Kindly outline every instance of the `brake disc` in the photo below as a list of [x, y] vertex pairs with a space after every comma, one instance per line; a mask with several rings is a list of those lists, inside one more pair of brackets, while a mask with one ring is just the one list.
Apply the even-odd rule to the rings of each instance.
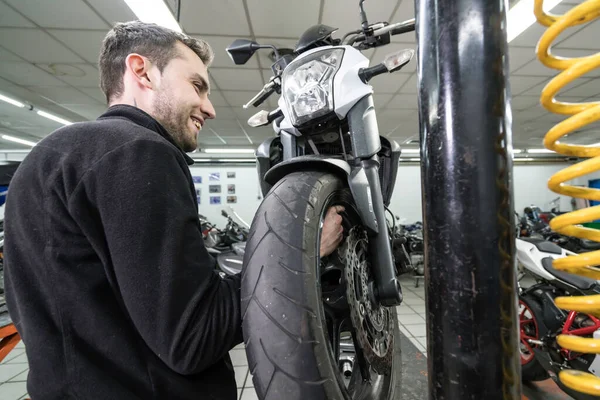
[[345, 262], [346, 291], [352, 323], [355, 330], [359, 346], [370, 365], [377, 373], [387, 375], [391, 372], [394, 343], [394, 324], [396, 320], [388, 308], [375, 304], [370, 300], [369, 291], [369, 283], [373, 280], [370, 266], [368, 262], [368, 239], [366, 233], [362, 227], [358, 226], [350, 229], [345, 245]]

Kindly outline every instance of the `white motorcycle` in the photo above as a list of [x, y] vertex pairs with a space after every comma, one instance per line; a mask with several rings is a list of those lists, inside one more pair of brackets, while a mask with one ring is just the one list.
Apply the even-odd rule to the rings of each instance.
[[565, 370], [575, 370], [587, 372], [600, 377], [600, 355], [579, 353], [562, 348], [556, 341], [557, 335], [570, 335], [600, 339], [600, 320], [592, 315], [559, 309], [553, 299], [557, 297], [595, 295], [600, 294], [600, 285], [598, 281], [556, 270], [552, 265], [552, 261], [557, 258], [567, 257], [577, 254], [564, 249], [553, 243], [535, 238], [518, 238], [516, 243], [519, 278], [529, 275], [535, 279], [536, 283], [526, 288], [519, 288], [520, 340], [522, 378], [524, 382], [538, 381], [551, 378], [568, 394], [578, 400], [588, 400], [596, 397], [585, 395], [571, 390], [561, 383], [558, 377], [559, 372]]
[[[391, 237], [385, 215], [395, 184], [401, 146], [379, 134], [370, 80], [378, 75], [399, 70], [414, 57], [414, 49], [407, 49], [391, 54], [381, 63], [370, 67], [369, 60], [361, 51], [390, 44], [392, 35], [415, 31], [415, 21], [369, 24], [361, 1], [362, 28], [337, 40], [331, 35], [337, 30], [322, 24], [313, 26], [302, 35], [293, 51], [284, 53], [272, 46], [241, 39], [235, 41], [227, 50], [235, 64], [244, 64], [261, 48], [273, 49], [275, 61], [272, 67], [273, 77], [245, 107], [258, 106], [274, 93], [281, 94], [277, 110], [259, 112], [247, 121], [253, 127], [272, 125], [275, 135], [260, 145], [256, 152], [259, 178], [264, 199], [252, 223], [244, 257], [241, 291], [246, 350], [258, 398], [376, 400], [393, 399], [400, 389], [400, 336], [395, 307], [401, 303], [402, 295], [392, 251]], [[343, 206], [344, 242], [332, 255], [321, 258], [319, 246], [324, 217], [331, 206]]]

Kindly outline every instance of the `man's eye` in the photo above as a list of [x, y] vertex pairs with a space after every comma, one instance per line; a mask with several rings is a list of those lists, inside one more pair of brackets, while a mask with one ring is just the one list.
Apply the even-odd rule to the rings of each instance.
[[200, 82], [195, 84], [196, 88], [201, 92], [208, 92], [208, 88], [206, 84], [202, 82]]

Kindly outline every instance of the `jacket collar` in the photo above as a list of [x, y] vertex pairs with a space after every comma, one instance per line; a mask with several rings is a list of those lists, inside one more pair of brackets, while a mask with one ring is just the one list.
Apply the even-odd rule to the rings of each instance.
[[104, 119], [118, 117], [123, 117], [128, 119], [136, 124], [153, 131], [157, 133], [174, 145], [183, 155], [188, 165], [194, 164], [193, 159], [187, 155], [184, 151], [180, 149], [166, 129], [154, 118], [144, 111], [134, 106], [123, 104], [119, 104], [109, 107], [107, 111], [97, 119]]

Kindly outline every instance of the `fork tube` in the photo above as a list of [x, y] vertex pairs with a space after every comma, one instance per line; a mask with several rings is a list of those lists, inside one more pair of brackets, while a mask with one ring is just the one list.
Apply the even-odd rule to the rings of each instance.
[[512, 191], [512, 139], [509, 99], [506, 28], [506, 9], [508, 2], [500, 0], [416, 0], [420, 128], [422, 172], [428, 355], [429, 400], [478, 400], [521, 399], [520, 360], [518, 333], [516, 277], [514, 259], [514, 221]]

